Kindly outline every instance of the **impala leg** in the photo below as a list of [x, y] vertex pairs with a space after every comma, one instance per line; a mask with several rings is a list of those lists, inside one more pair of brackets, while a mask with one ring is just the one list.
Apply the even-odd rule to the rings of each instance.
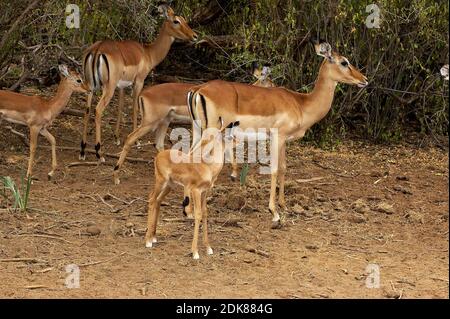
[[119, 90], [119, 100], [118, 109], [117, 120], [115, 128], [114, 135], [116, 145], [120, 145], [121, 141], [120, 140], [120, 128], [122, 121], [123, 110], [124, 100], [124, 90], [125, 89], [121, 88]]
[[56, 141], [53, 135], [49, 133], [47, 129], [45, 128], [41, 130], [40, 133], [42, 135], [48, 140], [51, 145], [52, 155], [52, 168], [50, 172], [48, 174], [48, 180], [51, 180], [57, 167], [56, 150]]
[[194, 216], [195, 220], [194, 225], [194, 234], [192, 243], [192, 247], [191, 252], [192, 250], [193, 259], [199, 259], [198, 246], [198, 242], [199, 228], [202, 216], [202, 212], [201, 210], [202, 204], [201, 195], [202, 197], [200, 190], [196, 189], [192, 191], [192, 193], [194, 209]]
[[206, 248], [206, 252], [209, 256], [213, 254], [213, 250], [210, 245], [208, 235], [208, 227], [207, 218], [208, 214], [207, 209], [207, 202], [206, 204], [207, 198], [207, 193], [206, 191], [202, 193], [201, 201], [202, 208], [201, 206], [202, 211], [202, 215], [203, 233], [203, 241]]
[[35, 153], [37, 145], [37, 139], [41, 128], [39, 127], [33, 126], [31, 127], [30, 128], [30, 151], [28, 167], [27, 172], [27, 178], [31, 178], [32, 176], [32, 169], [34, 161]]
[[145, 238], [146, 246], [148, 248], [150, 248], [154, 245], [152, 244], [157, 242], [156, 235], [156, 228], [159, 215], [161, 202], [170, 190], [167, 185], [163, 181], [156, 178], [155, 185], [153, 192], [149, 196], [148, 213], [148, 217], [147, 230]]
[[164, 143], [165, 139], [170, 123], [170, 119], [166, 118], [158, 127], [156, 131], [155, 138], [156, 144], [155, 146], [158, 151], [158, 152], [164, 150]]
[[139, 138], [143, 136], [147, 133], [152, 129], [152, 125], [147, 125], [145, 126], [141, 126], [136, 129], [136, 130], [129, 134], [125, 142], [119, 159], [114, 169], [113, 178], [116, 185], [120, 184], [119, 173], [119, 171], [131, 147]]
[[114, 87], [109, 86], [105, 88], [104, 87], [102, 96], [96, 108], [96, 116], [95, 120], [96, 130], [96, 146], [95, 144], [96, 155], [97, 159], [101, 161], [102, 162], [106, 162], [105, 161], [104, 157], [100, 154], [102, 154], [101, 149], [101, 125], [102, 117], [104, 110], [106, 107], [110, 102], [114, 94]]
[[194, 217], [192, 213], [192, 200], [191, 191], [189, 187], [185, 187], [184, 189], [184, 193], [183, 208], [183, 214], [189, 219], [194, 219]]
[[235, 150], [232, 146], [228, 146], [226, 150], [227, 155], [230, 159], [230, 160], [232, 167], [232, 172], [230, 176], [231, 180], [233, 181], [237, 180], [238, 174], [238, 167], [235, 155]]
[[91, 108], [94, 92], [90, 92], [88, 95], [87, 104], [84, 116], [84, 123], [82, 139], [81, 144], [79, 159], [84, 161], [86, 157], [85, 153], [85, 149], [87, 145], [87, 131], [90, 115]]
[[280, 149], [279, 162], [279, 203], [280, 207], [284, 210], [286, 210], [286, 205], [284, 189], [285, 191], [285, 182], [286, 162], [286, 145], [284, 142]]
[[[285, 142], [279, 139], [276, 139], [272, 142], [274, 143], [271, 147], [272, 159], [271, 185], [270, 197], [269, 202], [269, 209], [273, 216], [272, 223], [272, 228], [278, 228], [281, 226], [279, 213], [277, 212], [276, 203], [276, 192], [278, 175], [280, 155], [282, 146]], [[274, 156], [272, 156], [275, 155], [275, 159]]]
[[133, 91], [133, 130], [136, 130], [137, 126], [138, 108], [138, 98], [142, 90], [144, 83], [145, 78], [143, 79], [136, 79]]

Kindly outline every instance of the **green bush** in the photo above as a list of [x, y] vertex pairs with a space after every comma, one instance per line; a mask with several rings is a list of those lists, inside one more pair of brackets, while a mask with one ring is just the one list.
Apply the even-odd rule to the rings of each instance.
[[[276, 84], [305, 93], [312, 89], [321, 61], [308, 42], [309, 37], [318, 33], [369, 77], [370, 86], [363, 90], [346, 85], [338, 85], [332, 112], [308, 134], [307, 138], [323, 141], [338, 139], [348, 132], [361, 134], [367, 138], [380, 141], [396, 141], [413, 132], [429, 135], [448, 135], [448, 86], [439, 75], [439, 68], [448, 62], [448, 25], [449, 5], [447, 1], [429, 0], [380, 0], [375, 2], [381, 8], [381, 24], [379, 29], [368, 29], [365, 24], [368, 14], [365, 7], [373, 1], [349, 0], [325, 0], [321, 1], [299, 0], [229, 0], [224, 8], [226, 12], [209, 24], [196, 26], [196, 30], [202, 35], [233, 35], [240, 39], [221, 48], [202, 46], [171, 50], [168, 57], [157, 69], [158, 73], [205, 79], [220, 78], [237, 81], [250, 81], [249, 67], [254, 60], [271, 63]], [[0, 48], [3, 63], [18, 62], [23, 55], [38, 70], [43, 66], [56, 65], [63, 52], [80, 60], [82, 50], [94, 42], [105, 38], [150, 41], [155, 37], [161, 21], [155, 10], [156, 0], [132, 0], [72, 1], [81, 7], [81, 29], [69, 31], [64, 24], [65, 1], [46, 0], [13, 35], [5, 48]], [[12, 3], [3, 1], [1, 5], [0, 32], [7, 29], [26, 2]], [[208, 4], [208, 0], [173, 1], [175, 11], [189, 18]], [[17, 44], [20, 39], [28, 47], [40, 44], [44, 46], [35, 53]]]

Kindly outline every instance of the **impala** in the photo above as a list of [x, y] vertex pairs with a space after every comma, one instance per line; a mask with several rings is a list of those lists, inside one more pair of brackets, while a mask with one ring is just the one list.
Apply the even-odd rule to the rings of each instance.
[[133, 41], [112, 41], [108, 40], [96, 42], [84, 53], [83, 66], [85, 80], [91, 91], [88, 97], [87, 106], [84, 119], [84, 129], [81, 144], [80, 159], [84, 161], [87, 135], [87, 128], [94, 91], [101, 89], [102, 95], [96, 107], [95, 121], [96, 131], [96, 157], [102, 161], [105, 161], [101, 154], [101, 120], [103, 112], [109, 103], [114, 94], [116, 86], [119, 90], [119, 97], [118, 116], [115, 129], [115, 137], [117, 144], [121, 144], [119, 135], [124, 97], [124, 89], [133, 85], [133, 130], [137, 128], [137, 110], [138, 104], [137, 99], [143, 87], [144, 81], [151, 70], [155, 68], [167, 55], [174, 40], [178, 39], [193, 42], [197, 40], [197, 35], [188, 25], [183, 17], [175, 15], [173, 9], [165, 4], [158, 6], [159, 11], [166, 20], [163, 24], [155, 41], [150, 44], [143, 44]]
[[54, 136], [49, 133], [48, 128], [56, 117], [61, 113], [68, 103], [73, 92], [79, 92], [83, 93], [87, 92], [86, 85], [83, 83], [81, 75], [73, 71], [69, 71], [66, 65], [60, 65], [59, 68], [62, 78], [55, 96], [51, 99], [47, 99], [37, 96], [29, 96], [8, 91], [0, 91], [0, 121], [3, 119], [10, 122], [28, 126], [30, 133], [30, 153], [27, 173], [27, 177], [31, 177], [34, 158], [37, 145], [37, 139], [39, 134], [45, 137], [51, 145], [52, 151], [52, 168], [47, 177], [51, 179], [57, 166], [56, 153], [56, 142]]
[[285, 154], [286, 142], [302, 138], [310, 127], [324, 118], [331, 108], [335, 90], [339, 82], [365, 87], [368, 83], [367, 78], [344, 57], [333, 51], [328, 43], [315, 41], [314, 45], [317, 55], [324, 57], [313, 91], [307, 94], [298, 93], [284, 88], [264, 88], [237, 83], [216, 80], [197, 87], [191, 90], [188, 95], [188, 103], [194, 120], [200, 120], [202, 129], [214, 126], [219, 116], [227, 123], [239, 120], [241, 129], [277, 129], [273, 146], [277, 164], [272, 166], [271, 173], [271, 187], [269, 205], [269, 209], [273, 216], [272, 227], [277, 228], [281, 226], [280, 217], [277, 211], [275, 202], [277, 181], [279, 181], [279, 205], [286, 210], [284, 191], [286, 164]]
[[[177, 150], [165, 150], [158, 153], [154, 161], [154, 166], [155, 182], [153, 192], [149, 194], [148, 217], [148, 223], [147, 232], [145, 237], [146, 247], [151, 248], [156, 241], [156, 227], [160, 211], [161, 202], [175, 185], [180, 185], [184, 187], [184, 196], [183, 205], [186, 210], [187, 206], [193, 207], [194, 215], [194, 234], [192, 244], [192, 254], [194, 259], [199, 259], [198, 248], [198, 238], [200, 222], [202, 220], [203, 228], [203, 239], [208, 255], [214, 253], [208, 241], [206, 197], [208, 193], [212, 188], [223, 166], [225, 147], [225, 142], [222, 136], [224, 126], [221, 118], [219, 120], [221, 124], [219, 133], [213, 128], [213, 134], [207, 134], [206, 130], [204, 135], [209, 137], [202, 140], [200, 145], [201, 157], [201, 162], [194, 163], [193, 157], [193, 149], [187, 154]], [[224, 137], [231, 140], [233, 136], [232, 129], [239, 124], [237, 121], [227, 126], [231, 132]], [[206, 154], [208, 157], [208, 162], [203, 158]]]
[[[191, 119], [187, 105], [186, 97], [188, 92], [198, 84], [178, 83], [167, 83], [148, 87], [143, 90], [138, 98], [138, 102], [142, 120], [139, 127], [130, 134], [128, 136], [125, 142], [119, 159], [114, 169], [114, 182], [117, 186], [120, 182], [118, 175], [125, 159], [132, 145], [139, 139], [150, 131], [155, 132], [156, 148], [159, 152], [164, 149], [164, 140], [170, 123], [174, 120], [183, 121], [190, 124]], [[253, 74], [258, 80], [252, 84], [256, 85], [269, 87], [273, 86], [273, 82], [269, 79], [270, 68], [266, 66], [262, 68], [253, 64]], [[233, 167], [233, 172], [237, 172], [237, 165], [232, 156], [231, 160]]]

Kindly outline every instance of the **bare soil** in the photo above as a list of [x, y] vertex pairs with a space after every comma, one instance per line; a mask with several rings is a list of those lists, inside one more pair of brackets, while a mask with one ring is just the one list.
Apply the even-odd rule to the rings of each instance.
[[[165, 201], [157, 231], [159, 241], [153, 249], [145, 249], [143, 237], [146, 229], [147, 197], [153, 186], [153, 164], [125, 162], [119, 187], [112, 184], [112, 169], [117, 159], [109, 158], [102, 166], [66, 166], [79, 160], [76, 150], [58, 150], [59, 169], [53, 181], [46, 181], [50, 165], [50, 151], [44, 138], [40, 137], [34, 176], [38, 179], [32, 185], [29, 211], [25, 213], [8, 209], [9, 203], [0, 198], [0, 296], [8, 298], [69, 297], [220, 298], [449, 298], [449, 233], [448, 152], [435, 148], [420, 148], [405, 145], [381, 146], [347, 140], [333, 151], [326, 151], [294, 141], [288, 145], [287, 198], [289, 210], [283, 214], [283, 228], [271, 229], [271, 216], [268, 210], [270, 176], [257, 174], [258, 165], [252, 165], [246, 186], [242, 187], [229, 179], [230, 166], [226, 165], [209, 200], [210, 239], [215, 253], [208, 257], [201, 245], [199, 262], [192, 260], [190, 253], [193, 223], [182, 215], [182, 193], [180, 189], [172, 192]], [[26, 170], [28, 150], [18, 137], [3, 129], [0, 133], [0, 176], [9, 175], [17, 181]], [[82, 125], [80, 117], [60, 116], [51, 129], [59, 146], [78, 147]], [[74, 263], [80, 267], [80, 288], [66, 289], [66, 266]], [[380, 269], [380, 288], [367, 288], [368, 264], [377, 264]], [[119, 153], [121, 149], [112, 143], [112, 123], [103, 126], [104, 144], [108, 153]], [[152, 160], [156, 150], [150, 145], [144, 145], [142, 149], [133, 149], [129, 156]], [[88, 144], [92, 147], [94, 138], [91, 130]], [[88, 154], [88, 161], [95, 161], [94, 154]], [[154, 141], [150, 134], [142, 142]], [[104, 123], [113, 116], [105, 114]]]

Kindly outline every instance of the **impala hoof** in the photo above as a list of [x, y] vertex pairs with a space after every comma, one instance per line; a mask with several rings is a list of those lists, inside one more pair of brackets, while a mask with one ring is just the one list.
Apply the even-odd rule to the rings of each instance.
[[232, 180], [234, 183], [237, 179], [237, 177], [233, 175], [230, 175], [231, 182]]
[[193, 258], [194, 260], [198, 260], [200, 258], [198, 252], [194, 252], [193, 254]]
[[98, 161], [100, 162], [98, 163], [105, 163], [106, 161], [104, 157], [102, 156], [101, 156]]
[[154, 243], [158, 242], [157, 241], [156, 237], [154, 237], [150, 240], [147, 240], [146, 243], [146, 248], [152, 248]]
[[213, 253], [213, 249], [211, 247], [207, 247], [207, 253], [208, 255], [212, 255]]
[[114, 183], [115, 185], [119, 185], [120, 183], [120, 179], [118, 178], [114, 178]]
[[119, 146], [121, 145], [121, 141], [118, 137], [115, 141], [115, 143], [118, 147]]
[[81, 155], [80, 153], [79, 158], [80, 161], [85, 161], [86, 159], [86, 155], [85, 154]]
[[51, 181], [54, 174], [53, 170], [52, 172], [49, 172], [47, 176], [49, 182], [50, 181]]
[[282, 228], [282, 225], [280, 220], [276, 220], [278, 221], [272, 221], [272, 225], [271, 228], [274, 229], [278, 229]]

